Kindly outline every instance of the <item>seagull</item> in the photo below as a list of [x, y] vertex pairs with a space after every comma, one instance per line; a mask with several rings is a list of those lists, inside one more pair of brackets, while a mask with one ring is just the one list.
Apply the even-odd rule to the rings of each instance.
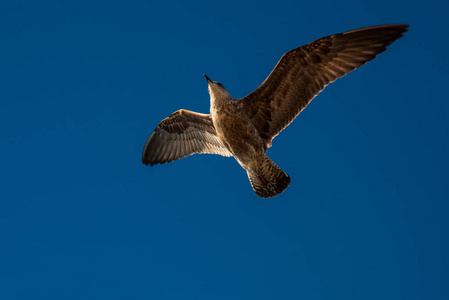
[[283, 192], [290, 185], [290, 177], [266, 155], [267, 148], [271, 147], [272, 140], [295, 119], [302, 110], [330, 83], [372, 60], [388, 46], [408, 30], [408, 25], [395, 24], [366, 27], [324, 37], [285, 53], [270, 74], [258, 88], [245, 97], [238, 99], [232, 97], [221, 83], [212, 80], [205, 75], [210, 96], [210, 114], [204, 114], [182, 109], [175, 112], [160, 122], [146, 142], [143, 150], [142, 161], [145, 165], [164, 164], [197, 153], [216, 154], [227, 157], [234, 157], [247, 174], [254, 192], [261, 198], [273, 197]]

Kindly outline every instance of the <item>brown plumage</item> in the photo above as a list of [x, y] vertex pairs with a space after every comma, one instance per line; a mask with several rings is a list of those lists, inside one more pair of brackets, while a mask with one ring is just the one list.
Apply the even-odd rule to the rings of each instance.
[[224, 156], [230, 156], [232, 155], [223, 145], [218, 137], [210, 115], [193, 112], [186, 110], [178, 110], [162, 121], [156, 128], [146, 142], [143, 153], [143, 163], [147, 165], [162, 164], [188, 156], [195, 153], [201, 153], [218, 154]]
[[246, 171], [256, 195], [266, 198], [274, 196], [284, 191], [290, 183], [290, 177], [264, 154], [266, 149], [271, 146], [272, 141], [310, 102], [325, 86], [375, 58], [377, 54], [385, 51], [387, 46], [400, 37], [407, 29], [409, 25], [381, 25], [354, 30], [325, 37], [286, 53], [260, 87], [242, 99], [233, 99], [220, 83], [212, 81], [207, 77], [211, 99], [211, 115], [181, 110], [174, 113], [159, 124], [146, 142], [143, 152], [143, 163], [152, 165], [172, 161], [196, 153], [206, 153], [233, 156]]

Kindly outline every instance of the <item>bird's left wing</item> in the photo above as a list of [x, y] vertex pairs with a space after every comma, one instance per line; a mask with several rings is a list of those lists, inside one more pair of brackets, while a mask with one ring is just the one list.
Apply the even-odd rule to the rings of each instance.
[[161, 164], [182, 158], [197, 153], [201, 153], [218, 154], [224, 156], [230, 156], [232, 155], [221, 142], [217, 135], [211, 118], [209, 114], [202, 114], [186, 110], [178, 110], [165, 119], [156, 127], [154, 131], [148, 139], [143, 149], [142, 160], [143, 164], [148, 165]]
[[325, 86], [373, 59], [380, 53], [384, 51], [389, 44], [401, 37], [409, 25], [381, 25], [354, 30], [321, 38], [311, 43], [287, 52], [281, 59], [267, 79], [253, 92], [241, 100], [242, 109], [258, 130], [266, 145], [271, 147], [271, 140], [290, 124], [293, 120]]

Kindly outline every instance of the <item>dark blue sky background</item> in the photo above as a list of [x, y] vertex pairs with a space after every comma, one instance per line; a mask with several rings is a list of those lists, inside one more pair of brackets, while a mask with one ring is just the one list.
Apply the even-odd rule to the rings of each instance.
[[[448, 236], [449, 104], [446, 90], [448, 75], [448, 1], [288, 1], [101, 1], [13, 1], [0, 3], [0, 141], [1, 185], [0, 216], [0, 299], [438, 299], [449, 299], [449, 249]], [[245, 172], [233, 159], [210, 155], [198, 155], [152, 168], [141, 165], [141, 149], [157, 123], [179, 108], [208, 113], [209, 97], [203, 73], [224, 84], [233, 97], [244, 97], [263, 81], [284, 52], [327, 35], [361, 27], [389, 23], [411, 23], [410, 31], [372, 62], [327, 87], [291, 125], [275, 139], [267, 154], [292, 177], [292, 184], [283, 194], [272, 199], [260, 199], [253, 193]]]

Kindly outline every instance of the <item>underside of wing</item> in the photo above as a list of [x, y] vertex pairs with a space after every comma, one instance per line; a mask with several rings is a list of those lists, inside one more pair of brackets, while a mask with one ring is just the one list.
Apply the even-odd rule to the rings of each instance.
[[231, 156], [231, 154], [225, 147], [218, 138], [210, 115], [193, 112], [186, 110], [178, 110], [165, 119], [156, 127], [154, 131], [148, 139], [143, 149], [142, 160], [143, 164], [148, 165], [161, 164], [182, 158], [197, 153], [201, 153], [218, 154], [224, 156]]
[[400, 37], [407, 29], [409, 25], [381, 25], [354, 30], [325, 37], [306, 45], [287, 52], [281, 59], [268, 77], [259, 88], [247, 96], [241, 99], [241, 104], [244, 111], [256, 127], [267, 146], [271, 146], [271, 141], [281, 131], [292, 122], [295, 118], [325, 86], [375, 58], [377, 54], [385, 51], [387, 46]]

